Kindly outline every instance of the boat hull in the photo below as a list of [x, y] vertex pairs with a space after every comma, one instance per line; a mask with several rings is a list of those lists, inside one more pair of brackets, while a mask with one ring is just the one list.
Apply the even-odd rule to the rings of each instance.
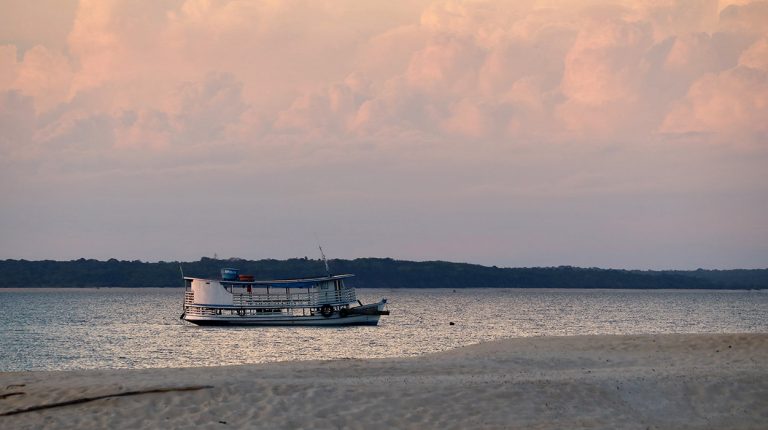
[[378, 325], [380, 315], [367, 315], [333, 316], [329, 317], [317, 316], [288, 316], [284, 317], [254, 316], [220, 316], [187, 316], [183, 319], [191, 323], [202, 326], [331, 326]]

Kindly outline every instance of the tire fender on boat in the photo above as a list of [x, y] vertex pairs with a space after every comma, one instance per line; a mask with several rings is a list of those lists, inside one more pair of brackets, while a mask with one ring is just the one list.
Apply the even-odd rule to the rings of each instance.
[[320, 311], [321, 315], [327, 318], [331, 316], [332, 316], [334, 311], [332, 306], [328, 304], [324, 304], [320, 309]]

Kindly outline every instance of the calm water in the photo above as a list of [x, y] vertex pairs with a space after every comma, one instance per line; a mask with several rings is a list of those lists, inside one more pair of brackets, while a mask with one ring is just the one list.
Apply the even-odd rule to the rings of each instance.
[[426, 290], [406, 289], [390, 290], [358, 289], [358, 297], [365, 303], [388, 297], [392, 314], [375, 327], [323, 328], [202, 328], [180, 321], [182, 293], [180, 289], [49, 289], [44, 290], [0, 290], [0, 371], [211, 366], [289, 360], [413, 356], [499, 338], [552, 335], [675, 333], [768, 332], [768, 292], [746, 291], [654, 291], [493, 289], [451, 290]]

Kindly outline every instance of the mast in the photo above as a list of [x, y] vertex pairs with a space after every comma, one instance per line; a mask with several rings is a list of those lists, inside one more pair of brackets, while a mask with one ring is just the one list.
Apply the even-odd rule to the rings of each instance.
[[320, 245], [318, 245], [321, 255], [323, 261], [325, 266], [326, 274], [329, 276], [331, 276], [327, 260], [325, 255]]

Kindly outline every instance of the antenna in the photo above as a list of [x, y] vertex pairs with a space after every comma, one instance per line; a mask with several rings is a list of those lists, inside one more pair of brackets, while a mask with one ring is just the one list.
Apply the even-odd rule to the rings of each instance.
[[325, 255], [320, 245], [318, 245], [321, 255], [322, 259], [324, 263], [327, 275], [330, 276], [330, 272], [327, 260]]

